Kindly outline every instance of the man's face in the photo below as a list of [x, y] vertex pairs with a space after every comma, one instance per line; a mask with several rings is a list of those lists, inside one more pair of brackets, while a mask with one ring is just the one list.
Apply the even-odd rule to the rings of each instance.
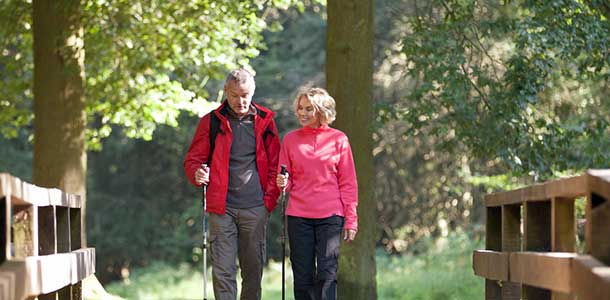
[[251, 102], [254, 92], [254, 84], [251, 82], [242, 83], [238, 83], [234, 81], [229, 81], [224, 87], [224, 92], [228, 101], [230, 108], [240, 117], [245, 115], [248, 113]]

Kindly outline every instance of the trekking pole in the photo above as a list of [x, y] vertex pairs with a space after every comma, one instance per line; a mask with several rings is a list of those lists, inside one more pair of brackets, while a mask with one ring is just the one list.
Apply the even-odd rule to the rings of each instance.
[[[207, 220], [206, 216], [207, 200], [207, 183], [202, 184], [202, 192], [203, 220], [203, 300], [207, 300]], [[207, 169], [207, 164], [203, 164], [201, 166], [204, 170]]]
[[[286, 186], [283, 186], [281, 194], [281, 198], [282, 206], [281, 204], [282, 226], [282, 231], [281, 235], [282, 243], [282, 300], [285, 300], [285, 267], [286, 245], [285, 247], [286, 241], [286, 213], [285, 211], [286, 207], [286, 203], [285, 194]], [[286, 165], [282, 164], [280, 174], [285, 175], [287, 174]]]

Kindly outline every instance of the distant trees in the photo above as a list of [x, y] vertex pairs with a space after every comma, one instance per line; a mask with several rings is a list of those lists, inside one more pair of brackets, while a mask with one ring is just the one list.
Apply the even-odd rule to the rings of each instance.
[[411, 3], [415, 9], [404, 24], [411, 32], [400, 39], [404, 65], [402, 76], [412, 81], [412, 87], [401, 102], [385, 112], [408, 123], [407, 135], [430, 135], [440, 138], [438, 148], [446, 152], [464, 146], [473, 157], [498, 162], [507, 167], [515, 174], [530, 175], [537, 179], [544, 179], [566, 171], [605, 165], [610, 157], [608, 150], [609, 117], [610, 105], [605, 99], [608, 93], [609, 57], [608, 37], [610, 33], [610, 24], [607, 19], [608, 5], [603, 1], [561, 1], [433, 1], [425, 4]]
[[0, 91], [5, 97], [0, 102], [0, 133], [5, 137], [16, 137], [34, 121], [33, 182], [38, 185], [61, 188], [68, 192], [85, 196], [86, 149], [99, 149], [103, 138], [108, 137], [114, 125], [121, 126], [127, 136], [150, 140], [158, 123], [177, 127], [180, 111], [202, 114], [212, 108], [206, 86], [210, 79], [221, 78], [228, 69], [248, 65], [251, 58], [256, 57], [264, 46], [261, 33], [268, 26], [267, 17], [275, 11], [294, 5], [302, 5], [300, 0], [275, 0], [270, 2], [248, 1], [129, 1], [119, 0], [97, 1], [61, 0], [56, 1], [40, 0], [31, 1], [9, 0], [0, 3], [0, 12], [3, 17], [0, 23]]

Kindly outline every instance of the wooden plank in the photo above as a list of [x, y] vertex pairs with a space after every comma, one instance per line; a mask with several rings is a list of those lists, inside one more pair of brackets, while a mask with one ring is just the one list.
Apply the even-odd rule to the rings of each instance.
[[495, 280], [509, 281], [508, 270], [508, 262], [509, 257], [508, 253], [485, 250], [477, 250], [473, 252], [473, 268], [475, 275], [489, 279]]
[[[502, 252], [508, 252], [521, 251], [521, 205], [502, 205]], [[502, 299], [507, 300], [521, 300], [521, 283], [505, 282], [502, 287]]]
[[509, 268], [510, 280], [514, 282], [519, 282], [530, 286], [552, 290], [567, 293], [571, 293], [571, 282], [570, 278], [571, 268], [571, 261], [578, 254], [570, 253], [562, 253], [554, 252], [550, 253], [532, 252], [512, 252], [509, 257]]
[[[605, 230], [607, 232], [607, 223], [605, 228], [602, 226], [608, 221], [601, 218], [607, 213], [605, 209], [598, 210], [598, 206], [602, 204], [607, 203], [610, 198], [610, 170], [587, 170], [587, 179], [589, 191], [586, 208], [586, 216], [587, 220], [585, 229], [586, 253], [591, 253], [595, 256], [601, 258], [603, 262], [610, 264], [608, 257], [610, 254], [603, 253], [603, 249], [607, 248], [607, 238], [602, 236]], [[598, 211], [596, 219], [594, 216], [594, 210]]]
[[574, 198], [586, 195], [587, 191], [587, 178], [584, 174], [579, 176], [569, 177], [532, 185], [522, 188], [514, 190], [489, 194], [485, 196], [485, 205], [489, 207], [514, 204], [519, 204], [526, 201], [534, 202], [535, 201], [545, 201], [551, 198], [557, 197], [564, 198]]
[[82, 202], [80, 196], [71, 194], [67, 194], [56, 188], [50, 189], [40, 187], [22, 180], [7, 173], [0, 173], [0, 197], [10, 195], [11, 201], [21, 205], [28, 205], [43, 206], [54, 205], [77, 208], [82, 206]]
[[520, 189], [512, 190], [511, 191], [499, 192], [494, 193], [485, 195], [485, 206], [490, 207], [499, 206], [513, 204], [520, 204], [523, 200], [523, 193], [524, 188]]
[[70, 252], [72, 253], [71, 262], [72, 267], [71, 272], [71, 278], [70, 280], [71, 284], [75, 284], [81, 281], [88, 276], [95, 273], [95, 248], [86, 248]]
[[9, 181], [11, 176], [7, 173], [0, 173], [0, 197], [4, 197], [11, 198], [6, 196], [10, 196], [11, 192], [10, 191], [10, 186]]
[[598, 195], [606, 199], [610, 199], [610, 170], [606, 169], [600, 170], [591, 169], [586, 171], [587, 177], [587, 182], [589, 191]]
[[1, 299], [25, 299], [29, 297], [34, 297], [45, 294], [51, 294], [64, 287], [76, 284], [95, 272], [95, 248], [87, 248], [67, 253], [42, 256], [29, 257], [22, 261], [8, 261], [4, 264], [0, 266], [0, 287], [2, 287], [2, 292], [7, 291], [12, 294], [10, 298], [0, 298]]
[[578, 176], [563, 178], [545, 183], [545, 195], [546, 199], [556, 198], [571, 199], [584, 196], [587, 194], [588, 188], [587, 180], [587, 176], [583, 174]]
[[26, 288], [26, 282], [22, 279], [26, 277], [26, 266], [25, 262], [21, 261], [15, 262], [11, 261], [7, 261], [0, 266], [0, 299], [4, 300], [7, 299], [21, 299], [24, 297]]
[[573, 258], [573, 265], [571, 274], [572, 280], [572, 291], [577, 295], [579, 300], [589, 300], [610, 299], [610, 268], [594, 258], [588, 255]]

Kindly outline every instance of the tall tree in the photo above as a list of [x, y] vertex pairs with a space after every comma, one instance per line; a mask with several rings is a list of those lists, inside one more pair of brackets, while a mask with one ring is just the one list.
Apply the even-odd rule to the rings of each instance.
[[86, 120], [84, 90], [84, 54], [83, 31], [80, 4], [79, 0], [58, 1], [54, 0], [33, 0], [34, 59], [34, 137], [33, 183], [46, 187], [57, 187], [67, 192], [85, 196], [86, 157], [85, 136]]
[[359, 235], [352, 244], [344, 244], [341, 249], [340, 263], [338, 279], [339, 299], [376, 299], [375, 263], [376, 223], [376, 203], [373, 197], [374, 183], [371, 127], [373, 112], [373, 101], [372, 97], [373, 87], [373, 0], [354, 1], [350, 0], [328, 0], [327, 5], [326, 80], [329, 93], [335, 97], [337, 104], [337, 117], [336, 126], [348, 135], [353, 151], [358, 176], [359, 194], [358, 214], [359, 218]]

